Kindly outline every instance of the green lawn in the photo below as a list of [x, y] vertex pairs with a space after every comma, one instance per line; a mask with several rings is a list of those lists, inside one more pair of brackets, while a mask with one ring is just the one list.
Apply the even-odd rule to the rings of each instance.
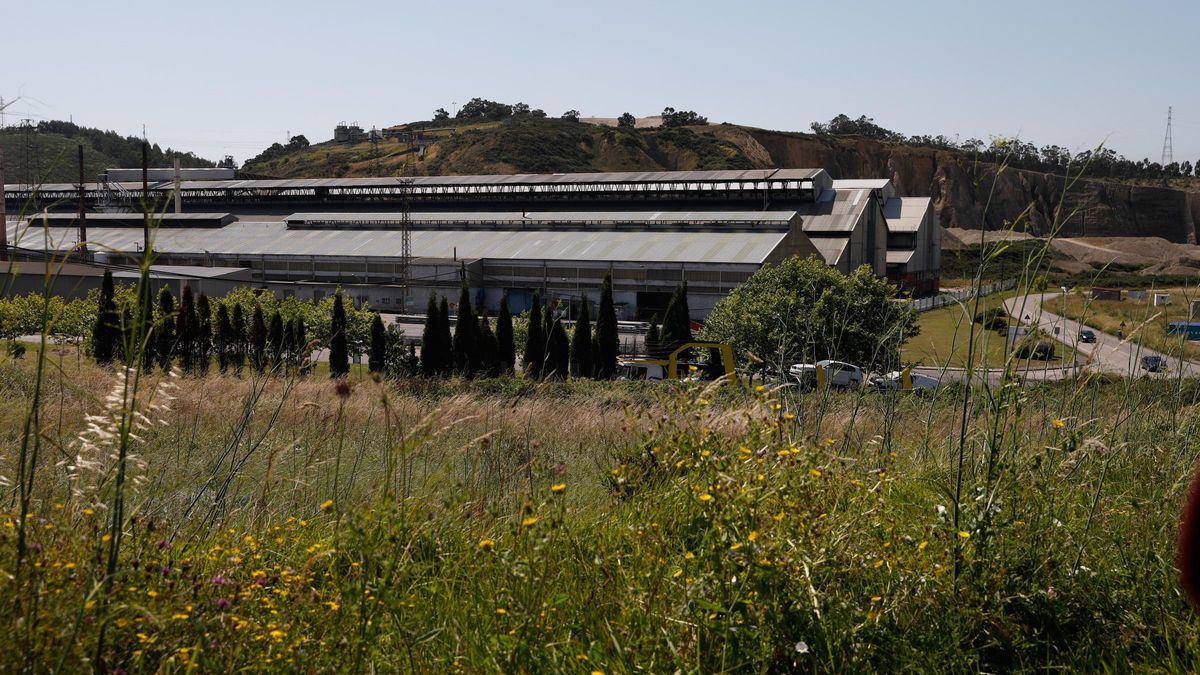
[[[919, 315], [920, 334], [909, 341], [902, 350], [902, 359], [907, 363], [930, 366], [965, 367], [968, 357], [968, 349], [972, 333], [971, 319], [974, 303], [970, 301], [963, 305], [955, 305], [925, 312]], [[995, 331], [984, 330], [980, 325], [974, 325], [974, 362], [977, 367], [1003, 368], [1007, 357], [1005, 336]], [[1030, 367], [1062, 365], [1064, 356], [1069, 362], [1073, 357], [1073, 348], [1059, 343], [1058, 358], [1047, 361], [1030, 361]], [[991, 295], [980, 300], [978, 312], [1001, 306], [1004, 300], [1014, 296], [1013, 292]]]

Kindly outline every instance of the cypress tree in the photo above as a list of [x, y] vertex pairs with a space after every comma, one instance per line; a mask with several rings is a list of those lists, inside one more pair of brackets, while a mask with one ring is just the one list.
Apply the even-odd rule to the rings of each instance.
[[340, 289], [335, 295], [331, 321], [331, 339], [329, 360], [330, 376], [334, 378], [347, 376], [349, 372], [349, 363], [346, 333], [346, 316]]
[[618, 328], [612, 292], [612, 279], [611, 274], [606, 274], [601, 288], [599, 308], [596, 323], [597, 348], [594, 353], [595, 367], [598, 379], [610, 379], [615, 376], [617, 368], [617, 360], [619, 352], [619, 341]]
[[290, 372], [295, 365], [297, 349], [294, 341], [295, 331], [295, 324], [296, 318], [294, 317], [283, 322], [283, 335], [281, 355], [281, 363], [285, 371]]
[[539, 295], [535, 292], [532, 299], [532, 304], [529, 315], [527, 339], [523, 358], [525, 370], [532, 379], [538, 380], [542, 378], [543, 363], [545, 356], [545, 339], [542, 316], [542, 310]]
[[478, 333], [480, 364], [480, 372], [487, 377], [496, 377], [500, 372], [501, 368], [498, 341], [490, 326], [490, 321], [485, 317], [479, 317]]
[[286, 358], [285, 347], [286, 338], [282, 318], [278, 311], [274, 311], [271, 317], [267, 333], [267, 354], [268, 364], [271, 370], [277, 373]]
[[495, 331], [497, 346], [500, 374], [511, 374], [515, 365], [515, 347], [511, 314], [507, 303], [507, 293], [501, 298], [499, 314]]
[[199, 373], [203, 376], [208, 374], [210, 366], [212, 343], [212, 318], [210, 302], [206, 294], [200, 293], [197, 305], [197, 319], [195, 335], [196, 356]]
[[383, 323], [380, 314], [376, 312], [373, 319], [371, 328], [370, 346], [368, 360], [368, 368], [370, 373], [381, 373], [384, 369], [386, 357], [386, 337]]
[[661, 353], [661, 343], [662, 341], [659, 326], [661, 319], [657, 313], [651, 318], [649, 327], [644, 337], [644, 350], [646, 354], [656, 358]]
[[436, 344], [438, 358], [437, 362], [439, 375], [448, 377], [454, 372], [454, 366], [452, 348], [452, 339], [448, 299], [444, 296], [440, 299], [438, 317], [438, 327]]
[[140, 356], [142, 367], [146, 372], [150, 372], [157, 357], [157, 342], [154, 332], [155, 319], [154, 314], [153, 292], [149, 279], [148, 271], [143, 270], [138, 289], [139, 298], [134, 321], [131, 328], [131, 345], [133, 350], [130, 355], [130, 361], [136, 362]]
[[294, 347], [294, 360], [298, 374], [303, 375], [307, 372], [308, 364], [308, 360], [311, 354], [306, 331], [306, 326], [302, 316], [297, 316], [294, 320], [292, 339]]
[[119, 319], [114, 299], [114, 284], [111, 270], [105, 270], [98, 303], [97, 314], [92, 333], [92, 345], [93, 355], [97, 363], [101, 365], [111, 364], [119, 349], [120, 330], [118, 324]]
[[561, 320], [555, 319], [550, 327], [546, 363], [544, 370], [546, 376], [556, 379], [565, 379], [570, 367], [570, 344]]
[[233, 330], [226, 305], [221, 303], [217, 309], [216, 331], [213, 342], [220, 374], [226, 374], [232, 364], [231, 349], [232, 351]]
[[231, 350], [229, 356], [236, 376], [241, 377], [246, 359], [246, 322], [243, 307], [239, 304], [235, 304], [233, 310], [231, 338], [230, 344]]
[[437, 297], [435, 293], [431, 293], [427, 304], [426, 319], [422, 334], [421, 349], [421, 373], [426, 377], [434, 377], [439, 371], [436, 355], [437, 349], [436, 345], [438, 329], [440, 325]]
[[168, 288], [164, 286], [158, 296], [158, 300], [160, 316], [155, 329], [157, 346], [156, 350], [158, 363], [163, 372], [171, 369], [176, 348], [175, 319], [175, 304], [174, 299]]
[[121, 321], [117, 335], [118, 340], [117, 345], [117, 350], [114, 355], [114, 358], [119, 357], [124, 361], [129, 354], [137, 352], [134, 346], [136, 332], [132, 312], [130, 307], [126, 306], [121, 311]]
[[581, 377], [585, 378], [592, 377], [594, 372], [592, 353], [592, 335], [587, 298], [585, 296], [582, 300], [578, 319], [577, 319], [571, 345], [571, 373], [573, 377]]
[[479, 351], [478, 326], [470, 301], [469, 288], [464, 284], [461, 288], [453, 342], [454, 367], [456, 371], [466, 377], [472, 377], [479, 367], [480, 359]]
[[667, 307], [663, 321], [661, 337], [662, 347], [665, 352], [671, 352], [683, 344], [692, 341], [692, 336], [688, 306], [686, 295], [686, 283], [677, 286]]
[[261, 305], [255, 304], [251, 323], [249, 336], [250, 362], [251, 366], [257, 373], [261, 374], [265, 371], [267, 364], [266, 352], [267, 332]]
[[404, 362], [404, 370], [407, 376], [415, 376], [422, 372], [423, 365], [417, 354], [415, 344], [409, 343], [408, 348], [407, 355]]
[[194, 337], [197, 320], [194, 303], [194, 298], [190, 285], [185, 285], [181, 297], [180, 305], [176, 314], [175, 322], [176, 342], [176, 351], [179, 357], [181, 370], [187, 374], [192, 374], [195, 369], [195, 341]]

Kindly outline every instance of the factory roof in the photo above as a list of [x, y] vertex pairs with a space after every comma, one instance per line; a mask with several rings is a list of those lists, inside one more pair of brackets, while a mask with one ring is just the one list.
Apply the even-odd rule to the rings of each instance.
[[798, 211], [802, 217], [802, 227], [805, 232], [851, 232], [870, 202], [868, 189], [847, 189], [833, 190], [825, 189], [814, 203], [801, 205]]
[[[409, 214], [409, 223], [415, 227], [441, 226], [460, 229], [478, 226], [499, 226], [511, 229], [576, 227], [634, 225], [644, 228], [648, 226], [753, 226], [757, 228], [787, 229], [799, 215], [794, 211], [529, 211], [525, 212], [415, 212]], [[371, 213], [334, 212], [295, 213], [283, 218], [290, 228], [372, 228], [399, 227], [403, 221], [403, 214], [395, 212]]]
[[[777, 231], [745, 233], [701, 232], [526, 231], [416, 230], [410, 234], [413, 258], [608, 261], [641, 263], [688, 262], [739, 264], [760, 264], [768, 257], [790, 233]], [[205, 253], [242, 256], [247, 258], [300, 256], [400, 258], [402, 233], [396, 230], [289, 230], [283, 222], [238, 222], [221, 228], [200, 230], [166, 229], [155, 232], [155, 250], [164, 253]], [[143, 233], [132, 228], [88, 228], [89, 244], [93, 250], [138, 251]], [[10, 241], [22, 248], [43, 249], [45, 236], [50, 236], [50, 249], [64, 251], [76, 243], [77, 230], [66, 228], [30, 231], [17, 238], [16, 227], [10, 226]]]
[[932, 200], [928, 197], [906, 197], [888, 199], [884, 205], [884, 214], [889, 232], [917, 232], [932, 206]]
[[[549, 191], [576, 186], [637, 186], [665, 187], [690, 185], [684, 189], [731, 187], [725, 184], [740, 184], [741, 188], [757, 189], [760, 182], [783, 183], [805, 183], [825, 174], [823, 169], [753, 169], [747, 170], [526, 174], [454, 176], [382, 177], [243, 180], [185, 180], [180, 183], [183, 190], [305, 190], [318, 188], [395, 190], [409, 184], [414, 191], [420, 192], [431, 189], [478, 188], [482, 191], [501, 191], [505, 188], [543, 188]], [[60, 192], [78, 190], [77, 184], [43, 184], [39, 189], [43, 192]], [[152, 190], [173, 189], [173, 181], [154, 181], [149, 186]], [[140, 180], [120, 183], [127, 190], [141, 190]], [[5, 190], [23, 192], [28, 191], [28, 186], [7, 184]], [[99, 184], [89, 183], [87, 189], [99, 189]]]
[[911, 260], [915, 253], [915, 251], [907, 250], [888, 250], [886, 253], [886, 264], [908, 264]]

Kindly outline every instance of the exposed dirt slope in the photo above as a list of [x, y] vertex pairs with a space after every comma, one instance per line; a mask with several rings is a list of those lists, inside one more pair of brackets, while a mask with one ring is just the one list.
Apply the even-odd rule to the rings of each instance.
[[286, 157], [248, 167], [253, 173], [283, 177], [462, 174], [487, 173], [821, 167], [837, 178], [891, 177], [903, 196], [932, 196], [944, 227], [970, 230], [1019, 228], [1040, 236], [1057, 229], [1060, 236], [1125, 236], [1158, 237], [1177, 243], [1197, 242], [1196, 229], [1200, 222], [1200, 194], [1172, 188], [1079, 180], [1068, 189], [1062, 177], [977, 163], [963, 153], [846, 137], [830, 137], [726, 125], [665, 129], [624, 130], [552, 119], [530, 119], [424, 132], [433, 142], [422, 155], [397, 140], [351, 145], [320, 144]]

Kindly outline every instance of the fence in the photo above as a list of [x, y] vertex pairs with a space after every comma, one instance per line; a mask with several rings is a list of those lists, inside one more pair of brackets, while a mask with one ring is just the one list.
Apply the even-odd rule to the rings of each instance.
[[1015, 288], [1017, 283], [1017, 279], [1009, 279], [983, 285], [978, 288], [972, 287], [962, 288], [942, 293], [937, 296], [913, 301], [913, 305], [917, 312], [922, 312], [950, 305], [975, 297], [977, 289], [980, 296], [985, 296], [994, 293], [1009, 290]]

